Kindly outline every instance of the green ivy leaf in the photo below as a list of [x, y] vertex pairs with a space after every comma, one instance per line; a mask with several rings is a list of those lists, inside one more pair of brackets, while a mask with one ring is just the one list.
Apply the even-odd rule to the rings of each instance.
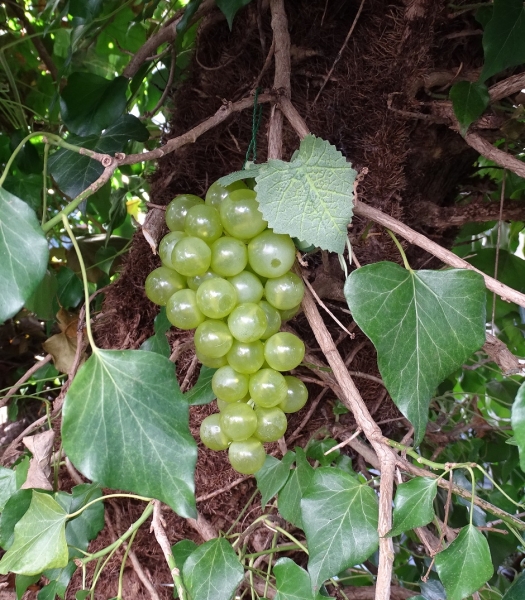
[[494, 0], [492, 17], [484, 29], [483, 44], [485, 59], [485, 63], [480, 78], [483, 82], [493, 75], [513, 66], [519, 65], [525, 62], [525, 37], [523, 33], [525, 29], [525, 9], [522, 0]]
[[278, 494], [278, 510], [284, 519], [299, 528], [303, 528], [301, 512], [301, 500], [305, 492], [309, 486], [314, 476], [314, 470], [309, 463], [302, 448], [295, 448], [296, 454], [296, 467], [289, 475], [287, 482]]
[[21, 489], [11, 496], [0, 515], [0, 545], [4, 550], [8, 550], [12, 546], [14, 539], [14, 530], [16, 525], [28, 510], [31, 503], [32, 493], [32, 489]]
[[447, 600], [462, 600], [476, 591], [492, 577], [494, 569], [492, 564], [488, 542], [484, 536], [471, 524], [462, 529], [458, 536], [447, 549], [437, 554], [435, 558], [436, 569], [447, 593]]
[[13, 316], [22, 308], [25, 302], [31, 295], [45, 275], [48, 261], [48, 245], [34, 212], [25, 202], [0, 187], [0, 288], [2, 292], [0, 296], [0, 323]]
[[378, 504], [375, 492], [365, 484], [358, 483], [355, 478], [336, 468], [322, 467], [315, 471], [312, 481], [301, 501], [302, 520], [310, 554], [308, 564], [308, 569], [314, 590], [318, 590], [324, 581], [346, 569], [365, 560], [377, 549], [379, 541], [377, 530], [378, 522]]
[[175, 375], [174, 365], [166, 358], [155, 353], [136, 350], [97, 350], [79, 370], [66, 396], [63, 411], [62, 436], [64, 450], [76, 467], [87, 477], [103, 486], [130, 491], [162, 500], [182, 516], [195, 518], [194, 473], [196, 458], [196, 444], [188, 429], [188, 406], [181, 395]]
[[[77, 568], [75, 562], [71, 560], [66, 566], [60, 569], [48, 569], [43, 574], [46, 578], [50, 580], [49, 584], [42, 588], [37, 597], [37, 600], [55, 600], [56, 595], [63, 599], [70, 581]], [[66, 529], [66, 538], [67, 536], [67, 527]]]
[[21, 600], [24, 594], [30, 586], [40, 580], [41, 574], [37, 574], [32, 576], [21, 575], [19, 574], [15, 576], [15, 588], [17, 600]]
[[283, 487], [287, 481], [290, 474], [290, 468], [295, 459], [295, 453], [289, 450], [283, 458], [282, 461], [275, 458], [273, 456], [267, 455], [263, 466], [255, 475], [257, 482], [257, 486], [261, 494], [261, 505], [264, 507], [270, 499], [276, 495]]
[[0, 512], [2, 512], [8, 501], [13, 495], [17, 491], [16, 478], [16, 472], [12, 469], [5, 468], [0, 466]]
[[525, 596], [525, 577], [523, 573], [518, 577], [517, 577], [511, 586], [504, 595], [501, 600], [522, 600]]
[[393, 526], [388, 536], [397, 536], [403, 532], [417, 527], [421, 527], [431, 522], [434, 517], [434, 513], [433, 502], [437, 492], [437, 480], [427, 477], [417, 477], [405, 483], [398, 485], [394, 502], [395, 506], [393, 514]]
[[208, 404], [216, 397], [211, 386], [211, 381], [214, 374], [217, 369], [202, 366], [197, 381], [193, 387], [184, 394], [184, 397], [187, 401], [189, 405], [201, 405]]
[[231, 599], [237, 587], [243, 578], [244, 570], [235, 552], [227, 540], [223, 538], [215, 538], [200, 546], [186, 559], [182, 570], [184, 583], [190, 593], [192, 600], [227, 600]]
[[187, 539], [178, 542], [171, 547], [172, 552], [178, 569], [182, 571], [183, 566], [188, 557], [199, 547], [194, 541]]
[[25, 308], [33, 313], [41, 320], [53, 320], [58, 307], [56, 300], [58, 284], [54, 271], [47, 270], [44, 276], [31, 296], [25, 301]]
[[337, 459], [341, 454], [340, 450], [338, 449], [325, 454], [329, 450], [333, 448], [337, 445], [337, 441], [332, 438], [326, 438], [328, 439], [318, 440], [312, 439], [310, 440], [306, 449], [306, 455], [307, 457], [319, 462], [320, 466], [327, 466]]
[[482, 346], [485, 340], [485, 288], [482, 276], [472, 271], [451, 269], [446, 271], [411, 271], [389, 262], [379, 262], [361, 268], [351, 273], [345, 284], [345, 296], [356, 323], [373, 342], [378, 354], [378, 366], [386, 386], [394, 402], [414, 427], [414, 441], [417, 446], [422, 440], [427, 424], [429, 402], [438, 384], [462, 365], [471, 354]]
[[84, 297], [82, 282], [74, 271], [67, 267], [61, 267], [57, 274], [58, 291], [57, 289], [58, 300], [61, 306], [66, 309], [75, 308]]
[[299, 566], [291, 558], [281, 558], [275, 564], [273, 569], [276, 579], [276, 589], [277, 593], [274, 600], [321, 600], [323, 597], [318, 593], [312, 593], [312, 585], [309, 574]]
[[490, 100], [487, 85], [477, 82], [462, 81], [453, 85], [450, 91], [449, 96], [452, 102], [455, 115], [459, 122], [461, 127], [461, 133], [464, 135], [470, 124], [480, 117], [489, 104]]
[[4, 184], [5, 189], [12, 194], [20, 198], [30, 206], [35, 212], [39, 211], [42, 205], [42, 194], [43, 182], [42, 173], [36, 174], [28, 174], [6, 177]]
[[171, 328], [171, 324], [166, 316], [166, 311], [165, 307], [161, 307], [160, 311], [154, 320], [154, 335], [145, 340], [140, 347], [141, 350], [155, 352], [169, 358], [170, 354], [170, 346], [165, 334]]
[[47, 569], [64, 567], [68, 561], [68, 552], [65, 533], [65, 529], [67, 514], [57, 502], [49, 495], [33, 491], [31, 503], [28, 510], [16, 525], [14, 531], [15, 535], [14, 542], [0, 562], [0, 574], [6, 574], [10, 572], [27, 575], [35, 575]]
[[352, 216], [353, 186], [357, 173], [338, 150], [326, 141], [309, 134], [301, 141], [299, 150], [289, 163], [278, 160], [270, 160], [256, 177], [256, 190], [262, 214], [276, 233], [284, 233], [329, 251], [340, 253], [344, 251], [347, 239], [347, 228]]
[[[62, 148], [50, 156], [48, 164], [50, 173], [62, 191], [72, 198], [76, 197], [100, 176], [104, 169], [100, 162], [93, 160], [87, 156]], [[101, 153], [112, 155], [123, 150], [128, 140], [146, 141], [150, 135], [146, 128], [134, 115], [125, 114], [105, 129], [103, 133], [82, 137], [71, 135], [67, 138], [68, 143], [86, 148]]]
[[518, 446], [520, 461], [520, 466], [523, 471], [525, 471], [525, 382], [520, 387], [513, 402], [511, 412], [511, 423], [514, 434], [514, 439]]
[[233, 20], [236, 14], [240, 9], [249, 4], [252, 0], [216, 0], [217, 5], [224, 15], [226, 17], [230, 30], [232, 29]]

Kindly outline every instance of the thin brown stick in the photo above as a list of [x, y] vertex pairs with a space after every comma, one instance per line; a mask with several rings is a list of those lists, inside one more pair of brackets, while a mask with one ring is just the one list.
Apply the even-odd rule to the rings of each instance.
[[489, 93], [491, 104], [497, 101], [519, 92], [525, 88], [525, 73], [522, 72], [511, 76], [495, 84], [489, 88]]
[[165, 87], [159, 100], [153, 110], [149, 111], [144, 114], [144, 118], [148, 119], [155, 115], [157, 112], [163, 105], [168, 95], [171, 90], [172, 83], [173, 83], [176, 65], [176, 60], [177, 56], [175, 47], [173, 45], [171, 55], [171, 62], [170, 69], [167, 82]]
[[239, 478], [215, 491], [196, 498], [197, 503], [206, 501], [215, 497], [232, 489], [238, 485], [254, 477], [250, 475], [243, 477]]
[[525, 177], [525, 163], [506, 152], [498, 149], [480, 135], [472, 132], [467, 132], [464, 138], [468, 145], [475, 149], [479, 154], [492, 161], [498, 165], [515, 173], [521, 177]]
[[196, 530], [204, 541], [208, 541], [214, 539], [218, 537], [218, 533], [214, 527], [207, 519], [202, 516], [202, 514], [198, 513], [197, 519], [188, 518], [187, 523]]
[[321, 400], [328, 390], [328, 388], [324, 388], [318, 395], [310, 404], [309, 409], [307, 413], [299, 425], [287, 440], [287, 444], [288, 446], [299, 437], [300, 433], [309, 421], [311, 417], [318, 405]]
[[52, 360], [52, 354], [47, 354], [43, 360], [38, 361], [12, 386], [4, 397], [0, 401], [0, 407], [4, 407], [9, 400], [28, 379], [37, 371], [44, 365], [48, 363]]
[[[505, 194], [506, 176], [507, 172], [504, 168], [502, 178], [500, 196], [499, 210], [497, 232], [496, 250], [494, 270], [494, 277], [497, 281], [499, 269], [499, 263], [501, 239], [502, 222], [503, 206]], [[492, 335], [495, 335], [495, 323], [496, 301], [496, 295], [494, 291], [493, 296], [493, 303], [491, 319], [492, 329]], [[507, 144], [505, 144], [505, 145], [507, 149]]]
[[192, 377], [197, 367], [198, 363], [198, 361], [197, 356], [194, 356], [190, 365], [188, 368], [184, 381], [182, 383], [180, 388], [183, 393], [187, 390], [188, 387]]

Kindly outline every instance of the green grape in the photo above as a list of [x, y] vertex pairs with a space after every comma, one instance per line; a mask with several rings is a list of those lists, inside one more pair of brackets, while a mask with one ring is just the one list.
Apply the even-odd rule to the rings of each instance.
[[200, 437], [203, 444], [212, 450], [217, 451], [226, 449], [229, 445], [231, 440], [228, 437], [222, 430], [220, 424], [220, 414], [211, 414], [202, 421], [200, 428]]
[[252, 239], [248, 246], [248, 253], [249, 263], [256, 273], [269, 278], [280, 277], [290, 270], [295, 260], [295, 254], [296, 250], [292, 240], [289, 236], [282, 234], [277, 234], [272, 231], [265, 231]]
[[198, 204], [192, 207], [188, 211], [185, 220], [185, 225], [184, 229], [187, 235], [201, 238], [209, 244], [221, 237], [223, 229], [219, 213], [216, 209], [211, 206]]
[[167, 206], [165, 213], [166, 224], [171, 231], [184, 231], [184, 227], [186, 215], [189, 209], [193, 206], [205, 203], [200, 197], [190, 194], [183, 194], [174, 198]]
[[237, 303], [237, 293], [233, 285], [223, 278], [217, 277], [203, 282], [199, 287], [196, 293], [196, 297], [197, 305], [204, 315], [210, 318], [217, 319], [222, 319], [231, 313]]
[[244, 343], [233, 339], [233, 343], [227, 355], [227, 360], [229, 365], [238, 372], [245, 374], [252, 374], [258, 371], [264, 362], [264, 347], [261, 341], [257, 341], [249, 343]]
[[211, 270], [207, 270], [207, 271], [200, 275], [195, 276], [187, 278], [187, 286], [191, 289], [196, 292], [201, 284], [205, 281], [219, 276]]
[[231, 184], [225, 187], [221, 185], [217, 182], [212, 183], [208, 190], [206, 194], [205, 201], [206, 204], [212, 206], [218, 210], [223, 200], [227, 197], [230, 192], [239, 189], [246, 189], [246, 185], [242, 181], [238, 181]]
[[212, 377], [212, 389], [218, 399], [228, 402], [236, 402], [242, 400], [248, 392], [248, 383], [249, 379], [247, 375], [238, 372], [229, 366], [224, 366], [217, 370]]
[[245, 189], [231, 192], [223, 201], [220, 207], [220, 216], [224, 229], [233, 237], [247, 240], [256, 236], [266, 229], [268, 224], [264, 219], [259, 209], [259, 205], [256, 199], [256, 193], [251, 190]]
[[255, 409], [255, 413], [257, 417], [257, 427], [254, 436], [263, 442], [273, 442], [278, 440], [285, 434], [287, 427], [287, 418], [283, 411], [277, 407], [268, 408], [256, 407]]
[[220, 416], [220, 423], [222, 431], [230, 438], [235, 441], [240, 441], [245, 440], [252, 436], [257, 426], [257, 417], [254, 410], [248, 404], [236, 402], [230, 404], [221, 411]]
[[263, 466], [266, 458], [266, 454], [262, 443], [257, 439], [252, 437], [247, 440], [232, 443], [229, 448], [228, 455], [230, 463], [235, 470], [242, 474], [254, 474]]
[[291, 319], [300, 311], [301, 307], [300, 303], [299, 305], [287, 310], [279, 310], [282, 322], [285, 322]]
[[215, 241], [211, 247], [211, 266], [213, 270], [222, 277], [232, 277], [243, 271], [247, 264], [248, 256], [247, 250], [245, 244], [240, 240], [230, 237], [222, 237]]
[[253, 342], [259, 339], [265, 331], [267, 326], [267, 321], [265, 311], [254, 303], [244, 303], [236, 307], [231, 313], [228, 318], [228, 326], [234, 338], [242, 342]]
[[254, 274], [248, 271], [243, 271], [235, 276], [228, 279], [235, 288], [236, 289], [239, 303], [252, 302], [258, 303], [263, 296], [264, 290], [263, 286], [259, 278]]
[[172, 262], [175, 266], [176, 270], [183, 275], [189, 277], [203, 274], [209, 269], [211, 260], [211, 251], [208, 245], [202, 239], [195, 237], [185, 237], [176, 244], [172, 252]]
[[166, 315], [171, 324], [180, 329], [185, 330], [196, 329], [205, 319], [205, 315], [199, 309], [196, 299], [196, 295], [194, 291], [189, 289], [184, 289], [177, 292], [170, 297], [166, 306]]
[[265, 408], [273, 407], [284, 401], [287, 395], [287, 388], [285, 379], [283, 375], [274, 369], [269, 368], [262, 369], [250, 376], [249, 383], [249, 391], [252, 399], [256, 405]]
[[207, 355], [200, 352], [196, 349], [195, 353], [199, 361], [205, 366], [211, 368], [219, 368], [224, 366], [228, 364], [227, 361], [226, 356], [216, 357], [211, 357]]
[[209, 356], [211, 358], [218, 358], [227, 354], [232, 346], [233, 339], [227, 326], [224, 322], [215, 320], [206, 320], [198, 326], [195, 332], [194, 339], [196, 350], [203, 355]]
[[292, 376], [284, 376], [287, 387], [287, 393], [286, 398], [277, 406], [285, 413], [294, 413], [300, 410], [306, 404], [308, 397], [308, 391], [304, 383], [296, 377]]
[[185, 232], [179, 231], [172, 231], [164, 236], [159, 244], [158, 253], [163, 265], [169, 267], [167, 268], [175, 269], [175, 266], [173, 265], [171, 256], [174, 247], [182, 238], [186, 236]]
[[265, 359], [272, 369], [279, 371], [288, 371], [298, 366], [304, 358], [305, 350], [304, 344], [296, 335], [285, 332], [280, 332], [270, 337], [265, 343], [264, 354]]
[[290, 310], [300, 304], [304, 295], [304, 286], [303, 282], [299, 276], [292, 272], [288, 272], [280, 277], [269, 279], [265, 286], [265, 295], [266, 299], [271, 305], [280, 310]]
[[145, 283], [145, 293], [149, 300], [158, 305], [165, 306], [171, 296], [176, 292], [184, 288], [186, 284], [186, 280], [182, 275], [175, 271], [166, 267], [161, 266], [150, 273], [147, 277]]
[[258, 306], [265, 312], [267, 320], [267, 327], [262, 336], [261, 337], [262, 341], [267, 339], [279, 331], [281, 327], [281, 316], [278, 310], [266, 301], [259, 301]]

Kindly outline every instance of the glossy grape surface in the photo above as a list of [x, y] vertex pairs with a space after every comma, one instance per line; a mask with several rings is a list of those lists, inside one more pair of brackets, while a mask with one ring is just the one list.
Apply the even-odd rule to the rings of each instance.
[[254, 474], [263, 466], [266, 458], [266, 454], [263, 446], [261, 442], [255, 438], [249, 438], [248, 440], [237, 442], [232, 442], [228, 451], [228, 457], [233, 468], [238, 472], [242, 474]]
[[223, 408], [220, 414], [220, 425], [223, 432], [231, 439], [235, 441], [240, 441], [245, 440], [252, 436], [257, 426], [257, 417], [254, 410], [248, 405], [244, 403], [234, 402]]
[[295, 260], [295, 247], [293, 242], [290, 237], [282, 234], [276, 234], [268, 230], [255, 237], [248, 245], [248, 256], [250, 265], [257, 274], [270, 278], [279, 277], [285, 274], [292, 266]]
[[282, 322], [285, 322], [293, 318], [301, 309], [301, 305], [299, 305], [287, 310], [279, 310]]
[[211, 261], [211, 249], [204, 241], [196, 237], [183, 237], [175, 246], [172, 252], [172, 262], [178, 272], [188, 277], [204, 274], [209, 269]]
[[246, 374], [252, 374], [258, 371], [264, 363], [264, 347], [261, 341], [257, 341], [249, 343], [243, 343], [233, 339], [233, 343], [227, 355], [228, 364], [238, 372]]
[[261, 337], [262, 341], [267, 339], [279, 331], [281, 327], [281, 316], [279, 311], [266, 301], [260, 301], [258, 304], [261, 309], [265, 312], [267, 320], [267, 327], [262, 336]]
[[205, 315], [200, 311], [196, 299], [196, 295], [194, 291], [189, 289], [184, 289], [177, 292], [170, 297], [166, 306], [166, 315], [171, 324], [180, 329], [185, 330], [194, 329], [200, 325], [205, 319]]
[[222, 237], [215, 241], [211, 247], [211, 266], [212, 270], [222, 277], [232, 277], [243, 271], [247, 264], [248, 258], [248, 253], [245, 244], [241, 241], [231, 237]]
[[191, 289], [196, 292], [201, 284], [205, 281], [219, 276], [212, 271], [208, 270], [202, 274], [187, 278], [187, 286]]
[[206, 204], [212, 206], [218, 210], [223, 201], [228, 195], [231, 192], [238, 189], [247, 189], [245, 184], [241, 181], [237, 181], [225, 187], [221, 185], [217, 182], [214, 182], [209, 188], [206, 194], [205, 201]]
[[228, 279], [235, 288], [237, 292], [238, 300], [239, 304], [247, 302], [253, 302], [257, 303], [263, 298], [264, 288], [259, 278], [254, 274], [245, 270], [235, 276]]
[[270, 337], [265, 343], [264, 356], [266, 361], [272, 369], [279, 371], [287, 371], [293, 369], [299, 365], [304, 358], [305, 350], [304, 343], [296, 335], [286, 332], [280, 332]]
[[243, 303], [236, 307], [231, 313], [228, 318], [228, 326], [234, 338], [241, 342], [253, 342], [261, 338], [267, 327], [267, 321], [265, 312], [256, 303]]
[[198, 204], [192, 207], [188, 210], [185, 220], [184, 230], [187, 235], [197, 237], [210, 244], [221, 237], [223, 229], [219, 213], [216, 209], [211, 206]]
[[260, 211], [255, 192], [248, 189], [232, 191], [223, 201], [220, 207], [220, 216], [225, 230], [233, 237], [246, 240], [250, 239], [256, 236], [267, 228], [267, 221], [264, 220]]
[[276, 441], [282, 437], [286, 431], [287, 427], [287, 418], [283, 411], [277, 407], [268, 408], [256, 407], [255, 409], [255, 413], [257, 417], [257, 427], [254, 436], [263, 442], [272, 442]]
[[236, 402], [242, 400], [248, 392], [248, 388], [249, 376], [238, 372], [228, 365], [220, 368], [214, 374], [212, 378], [212, 389], [218, 399], [228, 402]]
[[196, 349], [195, 353], [199, 361], [205, 366], [212, 368], [219, 368], [224, 366], [228, 364], [227, 360], [225, 355], [220, 357], [211, 357], [207, 355], [200, 352]]
[[160, 306], [165, 306], [171, 296], [176, 292], [184, 288], [186, 284], [185, 278], [175, 271], [166, 267], [162, 266], [151, 272], [146, 279], [145, 284], [145, 293], [149, 300]]
[[161, 241], [159, 245], [158, 252], [163, 265], [169, 268], [174, 269], [175, 267], [172, 262], [172, 252], [174, 247], [186, 234], [181, 231], [172, 231], [164, 236]]
[[218, 451], [226, 449], [229, 445], [231, 440], [228, 437], [222, 430], [220, 424], [220, 414], [211, 414], [202, 421], [200, 428], [200, 439], [204, 445], [214, 451]]
[[165, 214], [166, 224], [171, 231], [184, 231], [185, 218], [189, 209], [193, 206], [200, 204], [204, 204], [204, 202], [200, 197], [190, 194], [182, 194], [173, 199], [167, 206]]
[[257, 406], [268, 408], [273, 407], [284, 401], [287, 395], [287, 387], [285, 377], [279, 372], [270, 368], [262, 369], [250, 376], [249, 383], [249, 392], [252, 399]]
[[206, 320], [197, 327], [194, 337], [195, 347], [198, 352], [211, 358], [218, 358], [227, 354], [232, 346], [233, 339], [227, 326], [224, 322], [216, 320]]
[[196, 293], [196, 299], [197, 305], [202, 313], [208, 317], [214, 319], [222, 319], [231, 313], [237, 303], [237, 293], [233, 285], [223, 278], [217, 277], [203, 282], [199, 287]]
[[277, 406], [285, 413], [294, 413], [300, 410], [306, 404], [308, 397], [308, 391], [304, 383], [296, 377], [292, 376], [284, 376], [287, 387], [287, 393], [286, 398]]
[[304, 286], [303, 282], [299, 276], [292, 272], [289, 272], [279, 277], [270, 279], [266, 282], [265, 289], [265, 295], [266, 299], [271, 305], [280, 310], [289, 310], [294, 308], [301, 303], [304, 295]]

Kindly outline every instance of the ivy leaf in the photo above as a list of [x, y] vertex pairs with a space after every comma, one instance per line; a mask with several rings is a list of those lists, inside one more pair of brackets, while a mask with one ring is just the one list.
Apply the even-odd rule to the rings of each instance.
[[216, 4], [223, 13], [227, 20], [230, 30], [232, 29], [233, 20], [236, 14], [240, 9], [249, 4], [252, 0], [216, 0]]
[[266, 167], [256, 177], [256, 189], [261, 212], [271, 228], [277, 233], [284, 233], [329, 251], [340, 253], [344, 251], [347, 239], [347, 228], [352, 216], [353, 185], [357, 173], [338, 150], [326, 141], [309, 134], [301, 141], [299, 150], [290, 163], [277, 160], [269, 160]]
[[302, 520], [310, 553], [308, 564], [308, 569], [314, 590], [318, 590], [325, 580], [352, 566], [364, 561], [377, 549], [379, 541], [377, 530], [378, 522], [378, 504], [375, 492], [365, 484], [358, 483], [355, 478], [336, 468], [322, 467], [315, 470], [312, 481], [301, 501]]
[[[62, 148], [50, 156], [48, 164], [50, 172], [57, 184], [64, 193], [72, 198], [76, 197], [100, 176], [104, 169], [100, 162], [92, 159], [85, 155]], [[134, 115], [126, 114], [114, 122], [101, 134], [94, 134], [83, 138], [76, 135], [70, 135], [67, 139], [68, 143], [86, 148], [100, 153], [112, 155], [123, 150], [128, 140], [146, 141], [149, 136], [147, 129]]]
[[27, 576], [19, 574], [15, 576], [15, 586], [16, 596], [17, 600], [22, 600], [24, 594], [30, 586], [40, 580], [41, 574], [37, 574], [32, 576]]
[[211, 381], [214, 374], [217, 369], [204, 366], [202, 366], [197, 381], [193, 387], [184, 394], [184, 397], [187, 401], [189, 405], [201, 405], [208, 404], [216, 397], [211, 386]]
[[301, 512], [301, 500], [305, 492], [309, 486], [313, 478], [314, 470], [309, 463], [302, 448], [296, 447], [296, 468], [289, 475], [287, 482], [278, 494], [278, 509], [283, 518], [297, 527], [303, 528]]
[[462, 529], [458, 536], [447, 549], [437, 554], [435, 558], [436, 569], [445, 589], [447, 596], [447, 600], [462, 600], [476, 591], [492, 577], [494, 571], [488, 543], [485, 537], [471, 524]]
[[12, 317], [23, 307], [24, 303], [32, 294], [46, 273], [49, 253], [47, 241], [37, 220], [35, 212], [25, 202], [0, 187], [0, 288], [2, 292], [0, 296], [0, 324]]
[[276, 587], [277, 593], [274, 600], [321, 600], [322, 596], [318, 593], [312, 593], [312, 586], [309, 574], [299, 566], [291, 558], [281, 558], [274, 564], [273, 571], [276, 577]]
[[346, 281], [344, 290], [347, 301], [356, 323], [373, 342], [378, 354], [378, 366], [386, 386], [395, 403], [414, 428], [414, 442], [417, 446], [422, 440], [427, 424], [429, 402], [438, 384], [462, 365], [471, 354], [482, 346], [485, 340], [485, 288], [482, 276], [472, 271], [452, 269], [445, 271], [412, 271], [390, 262], [379, 262], [361, 268], [353, 272]]
[[47, 569], [64, 567], [68, 561], [68, 552], [65, 533], [65, 529], [67, 514], [57, 502], [50, 495], [33, 491], [31, 503], [27, 511], [14, 528], [14, 542], [0, 562], [0, 574], [6, 574], [10, 572], [27, 575], [35, 575]]
[[54, 271], [47, 270], [44, 276], [31, 296], [25, 301], [25, 308], [33, 313], [41, 320], [52, 320], [58, 307], [56, 301], [58, 285]]
[[485, 63], [479, 80], [483, 82], [493, 75], [513, 66], [519, 65], [525, 62], [525, 37], [522, 33], [525, 29], [525, 9], [522, 0], [494, 0], [492, 17], [485, 27], [483, 38], [483, 44], [485, 59]]
[[63, 411], [62, 436], [64, 450], [76, 467], [87, 477], [105, 487], [127, 490], [164, 501], [180, 515], [186, 517], [195, 517], [194, 472], [197, 451], [195, 441], [189, 432], [188, 421], [188, 406], [181, 394], [175, 375], [174, 365], [166, 358], [155, 353], [136, 350], [97, 350], [80, 369], [66, 396]]
[[[70, 581], [77, 568], [75, 562], [71, 560], [64, 568], [58, 569], [49, 569], [44, 572], [45, 577], [50, 580], [49, 584], [42, 588], [37, 597], [37, 600], [55, 600], [56, 594], [61, 598], [65, 598], [66, 591]], [[66, 537], [67, 535], [67, 528], [66, 530]]]
[[276, 495], [280, 491], [287, 481], [290, 474], [290, 467], [295, 459], [295, 453], [289, 450], [281, 461], [267, 454], [263, 467], [255, 474], [257, 482], [257, 486], [262, 495], [261, 504], [264, 507], [270, 499]]
[[83, 286], [82, 282], [73, 270], [65, 266], [60, 268], [57, 274], [58, 290], [58, 299], [61, 306], [66, 309], [75, 308], [83, 298]]
[[465, 134], [470, 124], [480, 117], [489, 104], [490, 100], [487, 85], [477, 82], [462, 81], [453, 85], [449, 95], [452, 102], [455, 115], [459, 122], [461, 127], [461, 133]]
[[170, 354], [170, 346], [165, 334], [171, 328], [171, 324], [167, 318], [165, 307], [161, 307], [160, 311], [154, 320], [154, 335], [145, 340], [140, 347], [141, 350], [155, 352], [165, 357], [169, 358]]
[[244, 570], [240, 563], [237, 555], [226, 539], [222, 538], [215, 538], [200, 546], [186, 559], [182, 570], [184, 583], [190, 593], [192, 600], [227, 600], [231, 599], [237, 587], [243, 578]]
[[517, 577], [511, 586], [507, 591], [501, 600], [522, 600], [525, 596], [525, 577], [523, 573], [518, 577]]
[[32, 499], [32, 489], [21, 489], [10, 498], [2, 511], [0, 515], [0, 545], [4, 550], [8, 550], [12, 546], [14, 539], [14, 530], [16, 525], [28, 510]]
[[0, 512], [3, 511], [5, 506], [12, 495], [17, 491], [16, 478], [16, 472], [12, 469], [5, 468], [0, 466]]
[[393, 526], [388, 536], [397, 536], [403, 532], [417, 527], [421, 527], [431, 522], [434, 517], [434, 513], [433, 502], [437, 492], [437, 480], [427, 477], [415, 477], [415, 478], [398, 486], [394, 502], [395, 506], [393, 514]]
[[518, 390], [511, 409], [511, 423], [514, 434], [514, 439], [518, 446], [520, 461], [520, 466], [523, 471], [525, 471], [525, 383], [523, 383]]
[[81, 136], [87, 136], [95, 134], [100, 134], [102, 130], [110, 126], [122, 116], [126, 106], [126, 92], [129, 80], [121, 75], [110, 81], [93, 73], [86, 73], [74, 72], [68, 78], [68, 82], [62, 91], [60, 99], [61, 118], [71, 133]]

